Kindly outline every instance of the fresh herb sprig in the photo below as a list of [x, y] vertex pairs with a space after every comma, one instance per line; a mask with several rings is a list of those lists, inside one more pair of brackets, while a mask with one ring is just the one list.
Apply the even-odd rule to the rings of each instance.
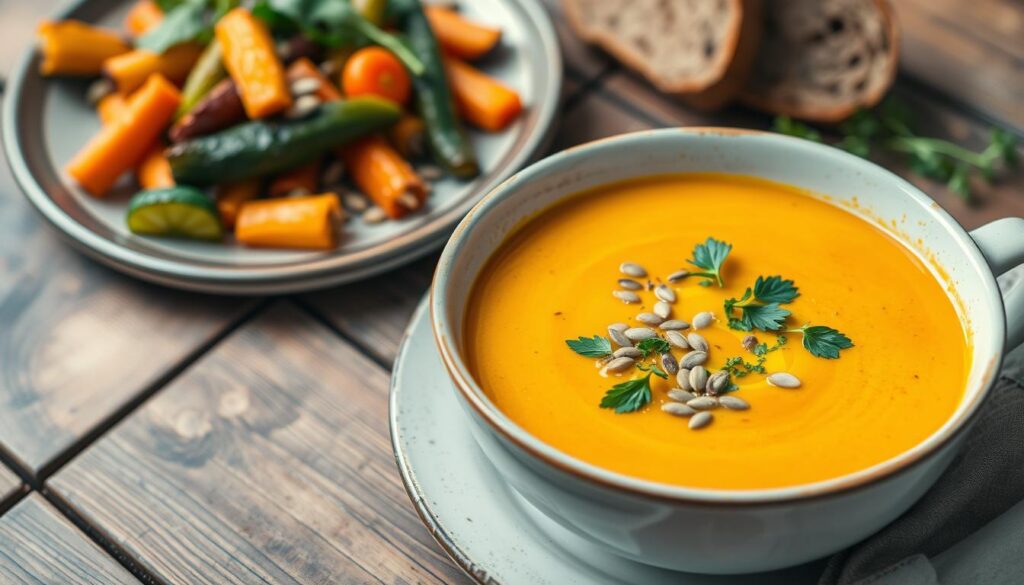
[[582, 336], [575, 340], [564, 340], [568, 347], [581, 356], [595, 358], [601, 358], [609, 356], [612, 352], [610, 339], [597, 335], [592, 338]]
[[607, 391], [600, 403], [600, 408], [613, 408], [618, 415], [638, 411], [649, 403], [652, 398], [650, 379], [652, 372], [645, 376], [617, 384]]
[[[759, 276], [753, 288], [747, 288], [741, 298], [729, 298], [724, 303], [724, 311], [730, 327], [737, 330], [748, 331], [755, 329], [766, 331], [775, 331], [781, 329], [791, 312], [780, 307], [780, 304], [792, 302], [799, 294], [798, 290], [793, 281], [784, 279], [780, 276]], [[740, 311], [740, 317], [734, 317], [736, 309]]]
[[849, 349], [855, 345], [846, 335], [831, 327], [804, 325], [803, 327], [785, 330], [789, 333], [798, 333], [803, 335], [803, 346], [814, 356], [827, 359], [839, 359], [841, 350]]
[[705, 241], [694, 246], [691, 259], [686, 261], [702, 270], [698, 272], [689, 272], [686, 276], [695, 276], [705, 278], [699, 284], [703, 286], [710, 286], [716, 283], [720, 288], [725, 286], [722, 274], [722, 267], [732, 248], [731, 244], [709, 237]]
[[647, 358], [651, 355], [661, 354], [670, 351], [671, 347], [669, 343], [663, 339], [655, 337], [655, 338], [644, 339], [635, 346], [637, 350], [641, 352], [643, 358]]
[[753, 348], [752, 353], [758, 358], [756, 362], [752, 363], [747, 361], [741, 356], [736, 356], [728, 358], [721, 370], [728, 371], [733, 378], [742, 378], [754, 373], [763, 374], [767, 373], [764, 365], [767, 359], [767, 355], [782, 348], [788, 341], [784, 335], [778, 335], [775, 344], [771, 346], [764, 342], [759, 343]]
[[[1017, 141], [1015, 136], [1000, 128], [993, 128], [988, 146], [979, 152], [971, 151], [947, 140], [918, 136], [911, 128], [909, 109], [897, 101], [890, 98], [874, 109], [859, 111], [838, 127], [842, 137], [835, 145], [857, 155], [866, 158], [876, 149], [905, 154], [914, 173], [944, 182], [966, 201], [971, 201], [970, 175], [978, 171], [987, 181], [992, 179], [1000, 165], [1007, 167], [1015, 166], [1018, 160]], [[774, 123], [774, 131], [819, 142], [823, 141], [821, 133], [817, 129], [786, 117], [776, 117]]]

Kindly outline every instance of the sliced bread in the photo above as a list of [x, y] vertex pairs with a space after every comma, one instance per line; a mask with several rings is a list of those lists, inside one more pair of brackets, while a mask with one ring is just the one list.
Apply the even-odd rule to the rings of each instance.
[[624, 64], [640, 73], [661, 91], [680, 96], [697, 107], [712, 108], [722, 106], [738, 94], [750, 72], [759, 38], [761, 0], [563, 0], [566, 14], [577, 34], [587, 41], [597, 44]]
[[763, 37], [752, 74], [740, 99], [749, 105], [775, 114], [827, 123], [840, 121], [863, 107], [871, 107], [880, 101], [893, 82], [898, 66], [898, 30], [887, 0], [765, 0]]

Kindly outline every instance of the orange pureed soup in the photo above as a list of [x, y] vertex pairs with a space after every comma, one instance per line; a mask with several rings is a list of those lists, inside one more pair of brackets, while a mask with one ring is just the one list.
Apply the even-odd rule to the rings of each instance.
[[[950, 418], [962, 397], [970, 363], [969, 338], [945, 289], [917, 255], [877, 226], [849, 212], [784, 185], [733, 175], [690, 174], [654, 177], [604, 186], [556, 205], [526, 223], [499, 248], [476, 281], [467, 310], [465, 353], [476, 380], [501, 411], [542, 441], [585, 462], [629, 476], [682, 486], [730, 489], [781, 487], [834, 478], [883, 462], [921, 442]], [[698, 332], [708, 343], [706, 370], [714, 375], [734, 356], [755, 367], [759, 357], [741, 345], [750, 332], [769, 346], [776, 345], [777, 333], [731, 329], [722, 307], [725, 299], [740, 298], [758, 277], [776, 275], [793, 280], [800, 296], [778, 306], [791, 313], [783, 326], [826, 325], [844, 333], [854, 344], [833, 360], [815, 356], [803, 346], [801, 332], [786, 333], [787, 344], [764, 355], [764, 372], [732, 377], [733, 391], [721, 394], [743, 399], [748, 410], [711, 409], [712, 422], [696, 431], [689, 428], [690, 417], [669, 415], [662, 408], [677, 380], [650, 376], [651, 401], [637, 411], [619, 414], [598, 404], [613, 385], [648, 376], [634, 366], [617, 374], [604, 371], [605, 360], [577, 355], [565, 342], [583, 336], [609, 338], [608, 326], [617, 322], [643, 328], [636, 315], [652, 311], [657, 300], [646, 281], [665, 282], [677, 297], [670, 318], [691, 321], [697, 312], [713, 311], [716, 321]], [[681, 269], [701, 271], [690, 263], [695, 247], [710, 237], [733, 245], [721, 268], [724, 287], [699, 285], [704, 278], [692, 276], [668, 285], [667, 276]], [[620, 289], [620, 264], [629, 261], [646, 268], [640, 303], [627, 304], [611, 294]], [[787, 372], [802, 382], [798, 389], [769, 386], [765, 374]], [[672, 347], [673, 358], [681, 360], [689, 351]]]

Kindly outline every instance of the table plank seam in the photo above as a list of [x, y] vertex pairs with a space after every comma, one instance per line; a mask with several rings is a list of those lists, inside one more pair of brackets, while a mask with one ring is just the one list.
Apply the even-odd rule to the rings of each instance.
[[566, 96], [561, 105], [561, 113], [563, 116], [585, 97], [589, 95], [602, 86], [606, 77], [614, 72], [617, 68], [615, 63], [609, 62], [603, 66], [598, 73], [588, 78], [582, 75], [573, 80], [579, 84], [578, 87]]
[[6, 495], [0, 494], [0, 508], [0, 516], [2, 516], [19, 503], [32, 491], [23, 481], [14, 492]]
[[329, 318], [306, 301], [298, 297], [288, 297], [287, 300], [308, 316], [331, 332], [342, 341], [346, 343], [353, 348], [360, 354], [390, 374], [391, 369], [393, 364], [372, 350], [367, 344], [353, 337], [340, 328]]
[[956, 97], [929, 83], [914, 73], [901, 67], [899, 73], [897, 84], [904, 86], [907, 90], [921, 95], [971, 120], [985, 125], [999, 127], [1011, 132], [1020, 139], [1024, 141], [1024, 127], [1020, 127], [1006, 120], [997, 117]]

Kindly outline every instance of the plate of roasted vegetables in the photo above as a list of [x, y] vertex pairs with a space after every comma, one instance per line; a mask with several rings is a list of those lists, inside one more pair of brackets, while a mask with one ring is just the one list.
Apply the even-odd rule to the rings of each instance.
[[260, 294], [301, 291], [356, 280], [404, 263], [441, 245], [459, 220], [482, 195], [540, 153], [550, 135], [561, 86], [561, 58], [550, 21], [537, 0], [470, 0], [430, 4], [416, 0], [85, 0], [38, 26], [38, 42], [8, 82], [4, 107], [4, 143], [18, 183], [41, 213], [85, 252], [127, 273], [170, 286], [228, 294]]

